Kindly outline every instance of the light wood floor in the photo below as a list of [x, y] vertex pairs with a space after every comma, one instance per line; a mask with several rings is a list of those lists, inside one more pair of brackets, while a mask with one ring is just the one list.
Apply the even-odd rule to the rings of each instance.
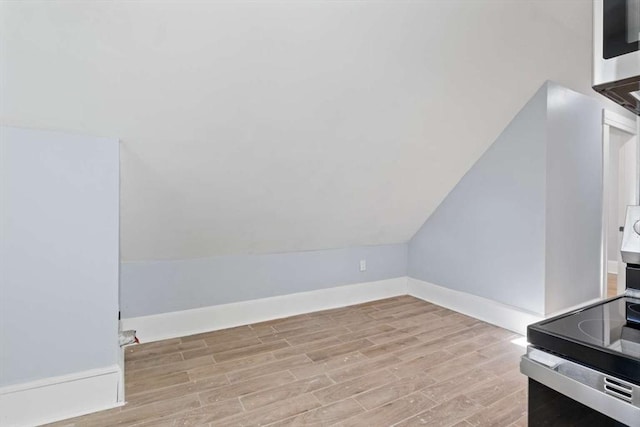
[[82, 426], [174, 426], [197, 425], [222, 426], [309, 426], [313, 425], [360, 426], [522, 426], [526, 425], [526, 379], [518, 370], [519, 357], [525, 350], [511, 342], [516, 334], [408, 296], [379, 301], [181, 338], [126, 348], [126, 406], [62, 422], [55, 425]]
[[617, 295], [618, 294], [617, 289], [617, 275], [608, 273], [607, 276], [607, 297], [612, 297]]

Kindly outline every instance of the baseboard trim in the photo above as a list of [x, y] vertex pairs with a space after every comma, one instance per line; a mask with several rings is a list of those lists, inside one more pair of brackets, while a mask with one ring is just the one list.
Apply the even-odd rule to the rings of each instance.
[[7, 386], [0, 388], [0, 426], [31, 426], [44, 424], [78, 416], [123, 405], [125, 403], [119, 400], [118, 392], [120, 385], [122, 372], [118, 364], [107, 367], [89, 370], [30, 382]]
[[150, 342], [255, 323], [280, 318], [350, 305], [407, 294], [407, 276], [391, 279], [340, 286], [311, 291], [240, 302], [140, 317], [122, 319], [122, 330], [136, 330], [138, 338], [143, 342]]
[[415, 297], [441, 306], [478, 319], [515, 332], [525, 336], [527, 325], [543, 320], [544, 316], [478, 296], [450, 289], [413, 278], [408, 278], [408, 294]]
[[613, 261], [609, 260], [607, 262], [607, 272], [610, 274], [618, 274], [618, 265], [617, 261]]
[[[526, 326], [561, 312], [545, 316], [485, 298], [440, 286], [413, 278], [401, 277], [385, 280], [347, 285], [312, 291], [200, 308], [140, 317], [121, 319], [122, 330], [136, 330], [138, 338], [145, 343], [245, 325], [280, 318], [340, 307], [407, 294], [515, 332], [526, 336]], [[594, 302], [590, 301], [561, 311], [567, 312]]]

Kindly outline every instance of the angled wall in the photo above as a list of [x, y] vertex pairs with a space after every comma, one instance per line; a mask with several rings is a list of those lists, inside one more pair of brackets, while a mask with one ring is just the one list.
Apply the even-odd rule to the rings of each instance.
[[124, 262], [192, 259], [221, 256], [293, 252], [406, 242], [492, 142], [541, 83], [548, 77], [587, 93], [590, 89], [592, 4], [587, 1], [280, 1], [170, 1], [166, 2], [92, 1], [69, 2], [36, 0], [0, 2], [0, 116], [2, 124], [117, 136], [121, 141], [121, 258]]
[[544, 307], [544, 238], [545, 216], [545, 126], [547, 95], [547, 86], [543, 85], [484, 154], [453, 189], [409, 242], [408, 276], [456, 290], [473, 294], [542, 314]]
[[410, 277], [455, 290], [472, 294], [537, 314], [544, 315], [598, 297], [600, 292], [601, 196], [602, 159], [600, 121], [601, 107], [598, 102], [548, 81], [536, 93], [484, 154], [455, 187], [410, 241], [408, 271]]

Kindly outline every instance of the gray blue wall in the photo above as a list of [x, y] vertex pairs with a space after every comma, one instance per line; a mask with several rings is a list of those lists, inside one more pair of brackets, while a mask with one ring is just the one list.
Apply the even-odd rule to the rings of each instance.
[[[121, 308], [123, 317], [127, 318], [255, 299], [357, 283], [367, 282], [406, 276], [407, 266], [407, 243], [387, 245], [356, 247], [340, 249], [275, 254], [224, 256], [187, 260], [136, 262], [121, 263]], [[364, 258], [368, 264], [365, 272], [359, 272], [359, 261]]]
[[595, 100], [547, 81], [516, 116], [494, 143], [463, 178], [410, 241], [408, 272], [410, 277], [494, 300], [542, 315], [548, 314], [600, 296], [602, 208], [602, 171], [601, 104]]
[[119, 145], [117, 140], [87, 137], [64, 133], [0, 127], [0, 386], [14, 384], [98, 368], [110, 367], [118, 363], [118, 295]]
[[491, 146], [448, 195], [410, 241], [408, 271], [410, 277], [487, 298], [541, 314], [544, 309], [544, 282], [545, 194], [546, 118], [547, 88], [545, 84], [528, 102]]

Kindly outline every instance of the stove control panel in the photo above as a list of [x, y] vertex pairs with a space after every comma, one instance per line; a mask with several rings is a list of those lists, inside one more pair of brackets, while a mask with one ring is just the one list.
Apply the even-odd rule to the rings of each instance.
[[628, 206], [627, 209], [621, 248], [623, 262], [630, 264], [640, 265], [640, 206]]

